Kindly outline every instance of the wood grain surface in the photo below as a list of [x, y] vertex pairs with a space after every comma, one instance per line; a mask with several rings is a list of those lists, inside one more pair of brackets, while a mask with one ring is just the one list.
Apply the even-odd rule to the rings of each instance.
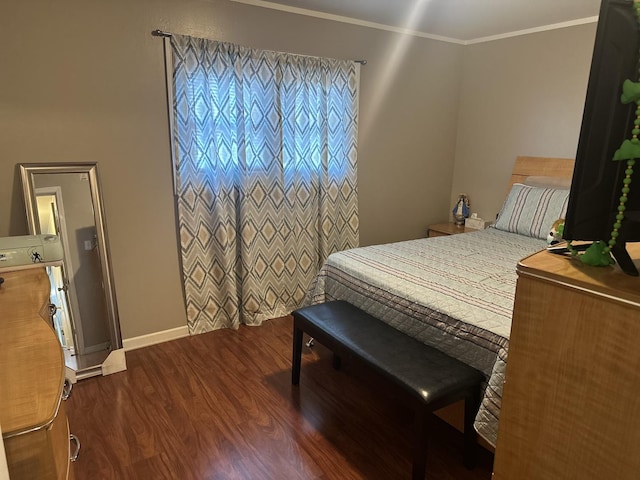
[[521, 183], [525, 181], [528, 176], [543, 176], [570, 179], [572, 178], [575, 161], [573, 159], [541, 157], [519, 156], [516, 159], [509, 182], [509, 190], [514, 183]]
[[44, 267], [39, 267], [1, 272], [0, 277], [4, 280], [0, 287], [0, 419], [8, 467], [12, 479], [67, 479], [69, 474], [69, 433], [67, 421], [61, 401], [61, 396], [65, 370], [61, 346], [50, 324], [48, 310], [50, 283]]
[[[637, 345], [640, 334], [640, 279], [623, 274], [618, 267], [595, 267], [584, 265], [578, 261], [541, 251], [520, 262], [505, 384], [497, 443], [494, 480], [525, 479], [538, 480], [602, 479], [633, 480], [640, 478], [640, 386], [640, 350]], [[633, 257], [640, 260], [640, 248], [634, 245], [630, 250]]]
[[[239, 330], [221, 330], [165, 343], [127, 353], [128, 371], [84, 380], [75, 385], [73, 394], [67, 403], [71, 429], [83, 442], [82, 452], [74, 467], [77, 479], [341, 479], [396, 479], [411, 478], [412, 413], [386, 392], [378, 388], [375, 380], [346, 358], [340, 371], [333, 370], [331, 353], [317, 343], [313, 350], [304, 348], [300, 387], [291, 386], [292, 319], [286, 317], [265, 322], [261, 327], [241, 326]], [[462, 434], [434, 417], [427, 464], [427, 477], [433, 479], [470, 480], [491, 479], [492, 455], [483, 451], [477, 468], [471, 472], [462, 466]]]
[[[51, 327], [45, 319], [48, 310], [49, 280], [44, 268], [33, 268], [10, 272], [5, 272], [0, 275], [4, 280], [0, 289], [0, 420], [4, 437], [50, 424], [55, 417], [58, 407], [64, 379], [63, 357], [61, 347]], [[36, 387], [39, 394], [34, 394]]]

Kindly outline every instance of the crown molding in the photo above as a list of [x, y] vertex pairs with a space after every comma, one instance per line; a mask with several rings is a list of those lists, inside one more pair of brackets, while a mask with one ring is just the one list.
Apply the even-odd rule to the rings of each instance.
[[491, 36], [482, 37], [466, 40], [443, 36], [430, 34], [424, 32], [372, 22], [357, 19], [349, 17], [332, 14], [280, 4], [264, 0], [231, 0], [232, 2], [270, 9], [327, 20], [397, 33], [449, 43], [461, 45], [470, 45], [484, 43], [514, 37], [587, 24], [597, 22], [598, 16], [584, 18], [563, 22]]
[[265, 8], [322, 19], [381, 30], [398, 33], [450, 43], [464, 45], [464, 41], [458, 39], [421, 32], [414, 30], [361, 20], [350, 17], [337, 15], [306, 9], [279, 4], [273, 2], [262, 0], [231, 0], [232, 2]]
[[464, 45], [470, 45], [483, 43], [514, 37], [526, 35], [571, 27], [598, 22], [598, 16], [593, 16], [570, 21], [557, 23], [533, 28], [515, 31], [497, 35], [477, 38], [466, 41]]

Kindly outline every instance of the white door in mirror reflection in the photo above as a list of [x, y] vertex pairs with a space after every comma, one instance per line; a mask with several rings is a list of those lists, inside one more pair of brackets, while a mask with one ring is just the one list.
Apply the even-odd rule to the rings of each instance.
[[[79, 313], [76, 305], [75, 309], [69, 300], [68, 291], [70, 287], [70, 283], [65, 273], [65, 266], [60, 267], [47, 267], [47, 271], [50, 281], [51, 288], [50, 293], [50, 300], [56, 307], [56, 313], [52, 316], [53, 327], [62, 345], [70, 354], [83, 353], [83, 348], [81, 331], [76, 332], [74, 318], [79, 318]], [[36, 189], [36, 198], [41, 234], [51, 234], [59, 236], [65, 252], [65, 259], [69, 257], [67, 253], [69, 248], [67, 238], [68, 240], [64, 219], [64, 207], [61, 189], [56, 186]], [[81, 324], [76, 325], [81, 330]]]
[[[64, 249], [63, 270], [65, 285], [67, 284], [72, 323], [75, 334], [75, 354], [84, 355], [108, 351], [111, 347], [108, 324], [108, 316], [102, 280], [102, 269], [99, 250], [97, 244], [97, 235], [91, 188], [87, 176], [80, 173], [42, 173], [34, 176], [34, 183], [36, 199], [42, 194], [50, 194], [55, 191], [57, 212], [54, 216]], [[50, 202], [42, 208], [37, 201], [38, 217], [51, 211]]]
[[68, 350], [73, 354], [75, 353], [75, 337], [70, 316], [71, 316], [68, 299], [65, 289], [65, 283], [61, 266], [51, 266], [46, 269], [49, 277], [51, 286], [50, 297], [51, 303], [55, 305], [56, 309], [52, 319], [54, 329], [63, 347]]

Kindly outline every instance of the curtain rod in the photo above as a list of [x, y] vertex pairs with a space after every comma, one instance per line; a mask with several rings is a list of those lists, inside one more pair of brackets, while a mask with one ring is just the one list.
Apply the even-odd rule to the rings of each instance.
[[[172, 37], [172, 33], [166, 32], [159, 29], [158, 29], [151, 31], [151, 35], [154, 36], [159, 37], [168, 38]], [[360, 59], [358, 60], [354, 60], [355, 63], [358, 63], [362, 65], [366, 65], [368, 60], [364, 59]]]

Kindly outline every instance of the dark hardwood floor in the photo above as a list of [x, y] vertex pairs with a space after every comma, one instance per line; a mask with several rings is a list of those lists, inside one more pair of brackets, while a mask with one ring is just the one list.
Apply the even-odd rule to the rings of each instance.
[[[165, 343], [127, 353], [127, 372], [83, 380], [76, 384], [66, 406], [71, 430], [82, 442], [81, 454], [74, 466], [76, 480], [131, 479], [239, 479], [243, 480], [278, 479], [408, 479], [411, 473], [412, 414], [356, 366], [345, 361], [340, 372], [332, 369], [331, 354], [319, 344], [312, 350], [305, 348], [300, 387], [291, 386], [291, 316], [266, 322], [260, 327], [241, 327], [238, 331], [222, 330]], [[482, 449], [478, 465], [472, 472], [462, 466], [461, 434], [434, 417], [426, 476], [431, 479], [479, 480], [491, 478], [492, 456]]]

